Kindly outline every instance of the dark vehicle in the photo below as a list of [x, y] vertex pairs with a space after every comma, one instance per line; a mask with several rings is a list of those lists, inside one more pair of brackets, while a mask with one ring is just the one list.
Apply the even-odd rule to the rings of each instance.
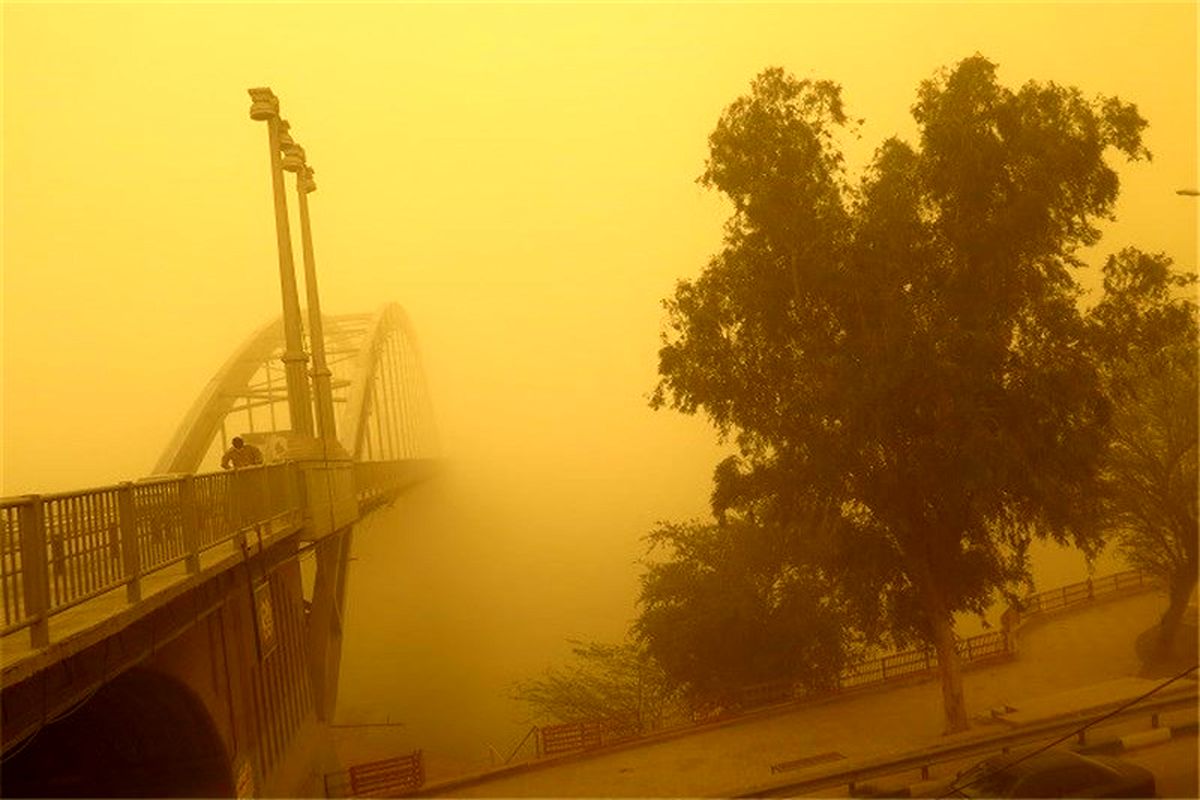
[[1029, 756], [1016, 752], [989, 758], [959, 774], [954, 783], [959, 788], [956, 793], [966, 797], [1021, 798], [1147, 798], [1156, 796], [1155, 776], [1143, 767], [1107, 756], [1085, 756], [1068, 750], [1052, 749]]

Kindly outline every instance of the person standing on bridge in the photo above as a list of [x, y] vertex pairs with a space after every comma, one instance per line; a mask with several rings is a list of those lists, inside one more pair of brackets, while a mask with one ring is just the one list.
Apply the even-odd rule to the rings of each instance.
[[224, 454], [221, 460], [221, 469], [240, 468], [263, 464], [263, 458], [261, 451], [256, 446], [246, 444], [242, 438], [235, 436], [232, 440], [232, 446]]

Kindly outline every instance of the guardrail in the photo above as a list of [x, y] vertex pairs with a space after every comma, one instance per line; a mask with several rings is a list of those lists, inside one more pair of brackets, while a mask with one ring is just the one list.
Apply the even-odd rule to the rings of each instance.
[[124, 586], [129, 603], [140, 601], [142, 577], [184, 561], [189, 575], [198, 571], [200, 553], [234, 538], [248, 529], [291, 515], [299, 516], [302, 500], [301, 476], [293, 461], [232, 471], [156, 478], [86, 490], [0, 499], [0, 595], [3, 599], [3, 637], [28, 627], [32, 646], [42, 647], [49, 643], [49, 618], [79, 604]]

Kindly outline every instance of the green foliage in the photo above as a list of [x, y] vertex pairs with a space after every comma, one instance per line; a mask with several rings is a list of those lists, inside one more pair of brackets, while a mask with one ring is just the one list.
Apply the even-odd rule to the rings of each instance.
[[530, 706], [537, 720], [561, 722], [615, 720], [624, 723], [635, 721], [641, 730], [653, 730], [661, 726], [665, 718], [674, 713], [678, 698], [659, 666], [645, 648], [633, 640], [618, 644], [572, 641], [573, 662], [569, 666], [548, 668], [542, 677], [519, 682], [513, 688], [512, 697]]
[[[796, 561], [798, 549], [785, 531], [732, 521], [725, 525], [661, 523], [647, 538], [650, 546], [639, 599], [640, 612], [633, 629], [670, 680], [684, 690], [691, 701], [720, 701], [738, 688], [763, 682], [794, 681], [809, 687], [829, 686], [843, 664], [851, 644], [842, 611], [835, 603], [836, 592], [816, 567]], [[664, 557], [650, 560], [656, 550]]]
[[[1127, 249], [1108, 259], [1104, 269], [1104, 298], [1089, 314], [1094, 346], [1103, 367], [1105, 384], [1113, 409], [1101, 485], [1104, 528], [1115, 535], [1127, 560], [1138, 568], [1162, 576], [1171, 588], [1167, 629], [1176, 626], [1197, 579], [1197, 549], [1200, 532], [1197, 522], [1197, 436], [1198, 383], [1197, 308], [1191, 297], [1181, 294], [1195, 283], [1195, 276], [1173, 272], [1170, 258]], [[1174, 629], [1163, 632], [1168, 639], [1174, 635]]]
[[1025, 550], [1032, 536], [1044, 534], [1091, 549], [1092, 494], [1108, 407], [1087, 349], [1073, 275], [1078, 249], [1097, 242], [1096, 219], [1111, 217], [1119, 182], [1107, 156], [1146, 157], [1137, 109], [1114, 98], [1086, 99], [1075, 89], [1031, 81], [1015, 92], [997, 83], [995, 65], [976, 55], [920, 84], [913, 112], [920, 131], [917, 144], [886, 140], [857, 186], [848, 182], [837, 141], [853, 130], [836, 84], [796, 80], [777, 69], [766, 70], [724, 113], [710, 139], [710, 157], [700, 183], [728, 195], [733, 205], [722, 249], [696, 279], [680, 281], [665, 305], [667, 318], [652, 406], [705, 413], [723, 436], [735, 437], [743, 464], [719, 480], [718, 493], [735, 493], [743, 513], [761, 524], [800, 531], [804, 540], [825, 554], [862, 620], [886, 619], [897, 637], [938, 635], [945, 646], [952, 612], [984, 609], [992, 596], [1026, 573]]

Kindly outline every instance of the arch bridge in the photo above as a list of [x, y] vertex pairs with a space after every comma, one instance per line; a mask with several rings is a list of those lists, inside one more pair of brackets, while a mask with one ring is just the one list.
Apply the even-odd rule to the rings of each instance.
[[[392, 303], [371, 314], [321, 316], [338, 436], [312, 437], [293, 433], [283, 366], [284, 332], [280, 319], [257, 329], [226, 361], [200, 393], [148, 477], [111, 486], [0, 499], [0, 592], [3, 598], [0, 794], [11, 796], [288, 796], [317, 794], [322, 774], [335, 766], [326, 731], [336, 700], [349, 555], [355, 522], [434, 473], [438, 456], [437, 437], [415, 332], [401, 307]], [[218, 464], [234, 435], [260, 447], [265, 464], [223, 471]]]

